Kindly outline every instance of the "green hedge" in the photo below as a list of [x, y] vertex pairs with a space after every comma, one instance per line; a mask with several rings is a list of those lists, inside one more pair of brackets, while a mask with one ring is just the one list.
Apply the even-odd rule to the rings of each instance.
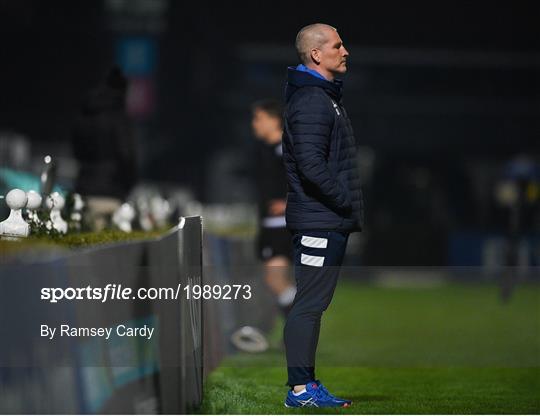
[[168, 231], [172, 225], [148, 232], [138, 230], [128, 233], [118, 230], [105, 230], [98, 232], [86, 232], [72, 233], [65, 235], [34, 235], [14, 241], [4, 239], [0, 240], [0, 253], [4, 253], [3, 254], [26, 249], [35, 249], [51, 247], [60, 247], [72, 249], [101, 244], [105, 244], [117, 242], [156, 238]]

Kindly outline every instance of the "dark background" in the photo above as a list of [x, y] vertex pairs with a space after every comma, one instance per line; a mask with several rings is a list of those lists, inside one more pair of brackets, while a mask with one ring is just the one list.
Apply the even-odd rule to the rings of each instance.
[[[163, 7], [160, 12], [132, 12], [152, 6], [151, 1], [61, 1], [45, 2], [23, 0], [0, 3], [0, 129], [19, 132], [29, 137], [36, 152], [54, 151], [69, 155], [70, 128], [84, 94], [101, 80], [116, 59], [115, 44], [122, 35], [141, 35], [155, 40], [157, 47], [156, 69], [150, 74], [156, 85], [156, 104], [151, 114], [136, 120], [140, 179], [186, 186], [203, 202], [249, 202], [254, 200], [250, 171], [252, 143], [249, 127], [249, 103], [264, 97], [282, 98], [286, 66], [298, 64], [293, 41], [300, 27], [316, 21], [336, 26], [350, 53], [349, 73], [345, 77], [345, 101], [367, 167], [365, 182], [369, 239], [365, 254], [367, 264], [438, 264], [447, 263], [449, 235], [455, 231], [504, 232], [509, 216], [494, 203], [493, 188], [505, 163], [516, 155], [538, 156], [540, 107], [539, 102], [540, 36], [538, 3], [533, 1], [501, 2], [434, 2], [430, 3], [392, 2], [351, 3], [277, 2], [211, 5], [201, 2], [185, 4], [171, 0], [152, 2]], [[538, 230], [538, 218], [533, 216], [528, 228]], [[111, 11], [120, 3], [122, 12]]]

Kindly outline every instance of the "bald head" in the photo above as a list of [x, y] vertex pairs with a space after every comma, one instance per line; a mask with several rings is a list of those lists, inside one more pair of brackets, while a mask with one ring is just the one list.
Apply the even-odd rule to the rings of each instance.
[[336, 29], [328, 24], [316, 23], [303, 27], [297, 34], [295, 45], [300, 60], [305, 65], [311, 62], [311, 50], [315, 48], [319, 48], [329, 40], [329, 34], [336, 31]]

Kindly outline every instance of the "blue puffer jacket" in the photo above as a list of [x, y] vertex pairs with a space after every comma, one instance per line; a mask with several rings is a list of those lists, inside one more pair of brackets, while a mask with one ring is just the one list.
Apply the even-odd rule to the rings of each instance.
[[363, 203], [358, 170], [356, 145], [351, 124], [341, 100], [342, 85], [340, 81], [331, 82], [294, 68], [289, 68], [286, 92], [285, 127], [283, 137], [283, 155], [288, 181], [286, 219], [288, 228], [294, 231], [317, 230], [328, 230], [350, 232], [362, 229], [363, 220]]

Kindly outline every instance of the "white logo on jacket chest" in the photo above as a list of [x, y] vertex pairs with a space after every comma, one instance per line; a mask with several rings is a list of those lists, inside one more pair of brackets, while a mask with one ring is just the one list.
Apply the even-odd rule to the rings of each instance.
[[338, 105], [332, 100], [331, 99], [334, 108], [338, 116], [340, 116], [341, 115], [339, 109]]

